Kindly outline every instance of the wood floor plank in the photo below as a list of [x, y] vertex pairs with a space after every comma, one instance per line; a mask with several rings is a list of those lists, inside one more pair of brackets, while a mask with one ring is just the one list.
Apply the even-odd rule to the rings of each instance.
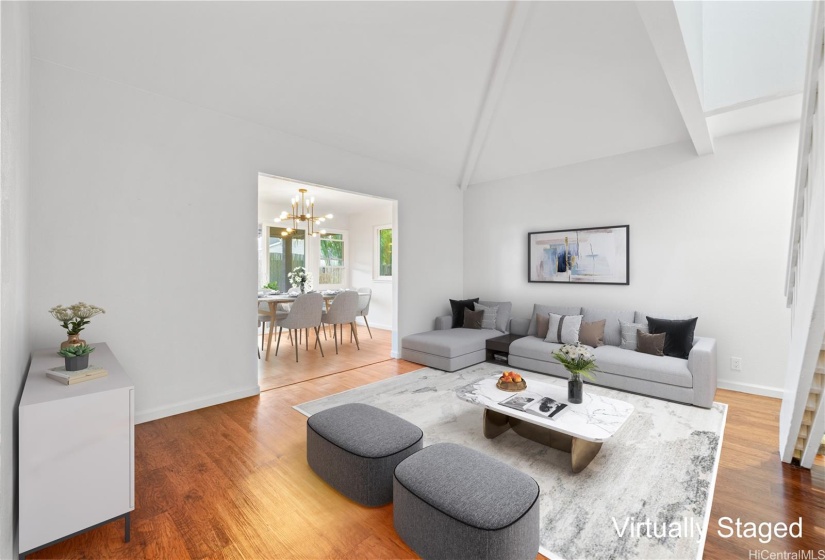
[[[273, 355], [265, 368], [273, 389], [252, 397], [136, 426], [136, 509], [133, 515], [133, 542], [123, 543], [121, 521], [73, 538], [30, 556], [36, 558], [258, 559], [347, 558], [413, 558], [417, 557], [393, 531], [391, 506], [368, 508], [355, 504], [326, 485], [306, 464], [306, 418], [291, 406], [421, 368], [415, 363], [389, 359], [390, 336], [373, 328], [374, 340], [361, 331], [362, 350], [371, 344], [380, 361], [363, 360], [353, 369], [348, 367], [365, 357], [346, 341], [337, 362], [345, 371], [334, 373], [323, 359], [301, 349], [302, 368], [295, 368]], [[749, 550], [825, 550], [825, 465], [820, 457], [811, 471], [780, 463], [777, 451], [779, 400], [719, 389], [716, 400], [730, 405], [705, 552], [706, 559], [748, 558]], [[775, 539], [765, 546], [752, 539], [723, 539], [717, 535], [720, 517], [758, 521], [794, 521], [803, 515], [803, 539]]]

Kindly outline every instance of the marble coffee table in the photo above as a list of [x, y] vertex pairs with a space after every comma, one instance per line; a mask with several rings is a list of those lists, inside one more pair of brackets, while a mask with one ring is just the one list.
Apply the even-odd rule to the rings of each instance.
[[483, 424], [483, 434], [490, 440], [510, 429], [521, 436], [571, 454], [572, 471], [578, 473], [585, 469], [598, 453], [604, 443], [617, 432], [633, 412], [634, 406], [626, 402], [601, 396], [585, 389], [582, 404], [572, 404], [568, 402], [566, 385], [558, 385], [535, 380], [535, 375], [527, 379], [527, 391], [567, 404], [566, 408], [552, 419], [547, 419], [528, 412], [524, 412], [499, 404], [503, 400], [517, 393], [502, 391], [496, 387], [498, 376], [483, 379], [458, 391], [459, 399], [484, 407]]

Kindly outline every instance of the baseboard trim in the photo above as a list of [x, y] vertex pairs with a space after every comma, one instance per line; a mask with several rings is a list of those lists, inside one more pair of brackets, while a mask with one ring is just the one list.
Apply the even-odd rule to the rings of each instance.
[[[373, 329], [388, 330], [392, 331], [392, 326], [381, 324], [374, 323], [370, 322], [370, 328]], [[365, 326], [363, 318], [357, 316], [356, 321], [359, 326]]]
[[784, 391], [780, 388], [734, 381], [719, 380], [716, 387], [720, 388], [735, 391], [762, 396], [777, 398], [782, 398]]
[[391, 358], [395, 359], [399, 359], [401, 358], [400, 353], [395, 351], [391, 351]]
[[139, 412], [135, 413], [135, 423], [138, 424], [203, 408], [216, 405], [235, 400], [259, 395], [261, 391], [258, 384], [243, 390], [233, 391], [202, 397], [180, 402], [170, 405]]

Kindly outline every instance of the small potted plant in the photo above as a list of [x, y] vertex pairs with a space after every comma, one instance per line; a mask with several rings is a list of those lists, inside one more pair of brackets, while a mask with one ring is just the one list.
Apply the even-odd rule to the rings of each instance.
[[274, 281], [267, 284], [266, 284], [262, 287], [264, 290], [277, 291], [278, 291], [278, 281]]
[[62, 323], [62, 327], [66, 330], [68, 339], [61, 344], [60, 348], [63, 349], [67, 347], [85, 344], [85, 341], [79, 338], [79, 333], [90, 323], [90, 319], [98, 314], [105, 313], [105, 309], [83, 302], [79, 302], [70, 306], [57, 305], [49, 310], [53, 317]]
[[88, 367], [89, 363], [89, 354], [95, 350], [95, 348], [84, 344], [62, 348], [58, 353], [65, 358], [65, 368], [67, 372], [79, 371]]
[[568, 401], [573, 404], [578, 404], [582, 403], [583, 397], [583, 385], [582, 376], [594, 381], [595, 377], [591, 372], [596, 369], [595, 357], [588, 347], [577, 342], [574, 344], [566, 344], [552, 354], [555, 359], [560, 362], [565, 369], [572, 375], [568, 383]]

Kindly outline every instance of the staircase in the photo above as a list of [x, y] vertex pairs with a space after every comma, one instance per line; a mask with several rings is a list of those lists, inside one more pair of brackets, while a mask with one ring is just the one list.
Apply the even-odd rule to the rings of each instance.
[[825, 437], [825, 356], [825, 181], [823, 177], [823, 154], [825, 146], [823, 117], [825, 113], [825, 76], [823, 72], [823, 36], [825, 28], [825, 11], [821, 2], [814, 2], [810, 44], [803, 107], [786, 283], [787, 304], [792, 310], [791, 338], [783, 399], [780, 415], [780, 453], [782, 460], [810, 469]]

